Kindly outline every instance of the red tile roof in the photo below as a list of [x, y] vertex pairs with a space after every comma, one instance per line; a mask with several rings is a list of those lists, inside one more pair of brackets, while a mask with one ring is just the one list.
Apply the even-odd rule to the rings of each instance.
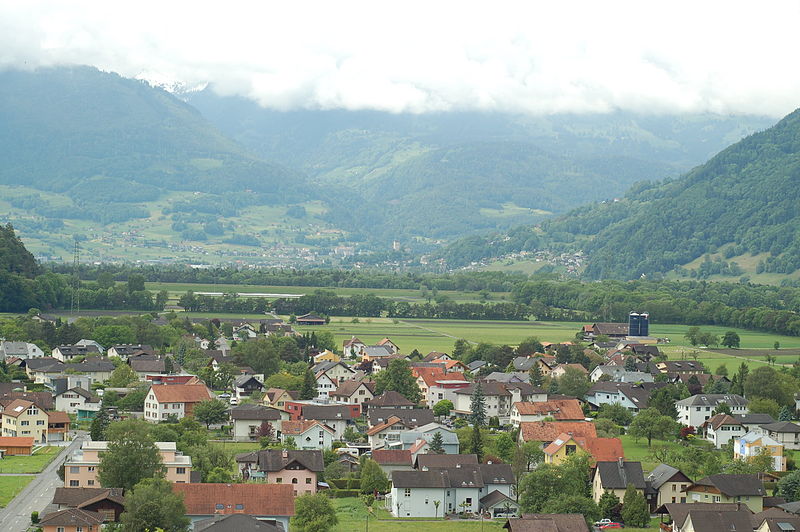
[[[293, 489], [292, 484], [268, 484], [262, 483], [230, 484], [197, 483], [181, 484], [172, 484], [173, 491], [183, 495], [187, 515], [199, 515], [232, 514], [237, 513], [261, 516], [291, 516], [295, 515]], [[243, 509], [237, 510], [236, 504], [243, 505]], [[223, 509], [217, 509], [217, 505], [222, 505]]]
[[47, 413], [48, 417], [48, 423], [71, 423], [71, 420], [69, 416], [66, 412], [56, 411], [52, 411]]
[[33, 404], [32, 402], [20, 399], [16, 399], [6, 406], [1, 414], [16, 418], [28, 409]]
[[620, 439], [616, 438], [587, 438], [585, 449], [591, 454], [595, 461], [599, 462], [604, 461], [616, 461], [620, 458], [624, 458], [624, 450]]
[[32, 447], [34, 443], [34, 437], [0, 437], [0, 448], [19, 447]]
[[367, 431], [367, 435], [371, 436], [393, 425], [402, 421], [399, 417], [395, 416], [391, 416], [382, 423], [374, 426]]
[[585, 419], [580, 403], [577, 399], [552, 399], [544, 402], [518, 402], [514, 404], [520, 415], [539, 415], [550, 416], [559, 421], [568, 421], [572, 420], [577, 421]]
[[572, 422], [560, 421], [551, 422], [539, 421], [534, 422], [524, 422], [520, 423], [520, 434], [524, 442], [533, 441], [552, 442], [562, 433], [570, 433], [574, 436], [579, 437], [588, 437], [595, 438], [597, 437], [594, 423], [583, 421]]
[[381, 465], [412, 465], [412, 456], [410, 450], [374, 450], [372, 453], [372, 459]]
[[175, 384], [173, 385], [153, 385], [151, 388], [155, 395], [156, 399], [159, 403], [196, 403], [211, 399], [215, 397], [213, 393], [203, 384]]
[[294, 421], [284, 420], [281, 424], [281, 432], [286, 435], [297, 435], [302, 434], [314, 426], [319, 425], [321, 429], [324, 429], [330, 432], [335, 432], [331, 428], [326, 426], [318, 421], [312, 420], [304, 420]]

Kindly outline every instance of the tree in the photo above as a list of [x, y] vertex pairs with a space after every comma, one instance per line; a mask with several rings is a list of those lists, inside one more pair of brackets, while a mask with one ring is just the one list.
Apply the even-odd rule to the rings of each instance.
[[693, 326], [688, 329], [684, 336], [690, 343], [693, 347], [694, 346], [698, 345], [698, 336], [700, 333], [699, 327]]
[[732, 377], [731, 393], [740, 395], [744, 395], [745, 391], [744, 387], [747, 380], [749, 376], [749, 369], [748, 365], [744, 362], [742, 362], [739, 367], [736, 374]]
[[598, 418], [607, 418], [612, 420], [615, 424], [625, 426], [629, 425], [633, 420], [634, 417], [631, 411], [618, 403], [614, 403], [610, 404], [606, 404], [602, 405], [597, 415]]
[[454, 407], [452, 401], [444, 399], [436, 403], [433, 408], [433, 413], [435, 416], [442, 417], [449, 416], [450, 412]]
[[471, 435], [469, 442], [469, 453], [474, 454], [478, 457], [478, 461], [482, 462], [484, 454], [484, 449], [483, 436], [481, 432], [480, 426], [476, 423], [474, 423]]
[[99, 468], [98, 479], [102, 487], [114, 487], [129, 490], [133, 489], [141, 480], [163, 476], [164, 472], [160, 454], [154, 443], [149, 431], [149, 423], [136, 419], [132, 419], [113, 423], [106, 431], [108, 439], [108, 450], [101, 454]]
[[326, 532], [332, 529], [338, 522], [335, 510], [330, 500], [326, 494], [321, 493], [298, 496], [295, 500], [295, 515], [291, 520], [291, 529], [300, 532]]
[[635, 418], [628, 430], [629, 434], [636, 439], [646, 437], [648, 442], [648, 447], [650, 447], [653, 439], [666, 440], [677, 433], [677, 423], [668, 416], [664, 416], [656, 409], [652, 407], [640, 412]]
[[445, 452], [443, 445], [443, 438], [440, 432], [436, 432], [429, 442], [429, 452], [435, 454], [444, 454]]
[[304, 375], [300, 396], [300, 400], [308, 400], [316, 398], [318, 395], [317, 383], [313, 371], [308, 367]]
[[120, 518], [123, 532], [133, 532], [163, 530], [167, 532], [177, 532], [189, 530], [190, 520], [186, 515], [186, 510], [181, 496], [173, 492], [171, 483], [162, 478], [147, 478], [136, 484], [132, 491], [125, 494], [125, 509]]
[[383, 471], [378, 463], [371, 459], [365, 459], [361, 467], [361, 494], [385, 493], [388, 489], [388, 478], [385, 472]]
[[542, 386], [543, 382], [543, 376], [540, 368], [538, 363], [534, 363], [529, 372], [530, 380], [530, 384], [533, 386], [538, 387]]
[[271, 423], [267, 421], [263, 421], [259, 427], [258, 434], [259, 438], [266, 438], [272, 441], [275, 436], [275, 430]]
[[471, 349], [469, 342], [463, 339], [457, 339], [454, 344], [452, 355], [454, 359], [464, 361], [467, 357], [468, 354]]
[[793, 412], [791, 408], [785, 405], [781, 409], [778, 417], [779, 421], [791, 421], [793, 417]]
[[222, 423], [228, 419], [227, 405], [223, 402], [217, 399], [210, 399], [199, 403], [194, 406], [193, 413], [194, 418], [200, 422], [206, 424], [206, 428], [210, 428], [210, 424]]
[[144, 275], [140, 274], [130, 274], [128, 278], [127, 286], [129, 295], [135, 292], [145, 291], [145, 279]]
[[111, 422], [106, 408], [102, 406], [92, 421], [90, 429], [90, 436], [93, 441], [100, 441], [105, 440], [105, 435], [107, 428]]
[[774, 350], [779, 350], [781, 345], [779, 341], [775, 341], [773, 345]]
[[495, 449], [500, 459], [507, 463], [512, 461], [514, 452], [516, 445], [514, 440], [511, 434], [504, 432], [497, 437], [495, 441]]
[[747, 399], [758, 397], [772, 399], [779, 405], [794, 405], [794, 393], [798, 386], [797, 380], [787, 372], [780, 372], [769, 366], [761, 366], [749, 373], [744, 383], [744, 389]]
[[727, 376], [728, 374], [728, 370], [726, 365], [724, 364], [720, 364], [715, 371], [715, 375], [720, 376]]
[[624, 367], [625, 371], [632, 371], [630, 372], [636, 371], [637, 368], [636, 363], [636, 357], [632, 356], [628, 356], [627, 358], [626, 356]]
[[387, 391], [396, 391], [414, 403], [419, 403], [422, 397], [416, 378], [413, 375], [408, 361], [402, 358], [392, 359], [387, 369], [379, 373], [375, 379], [376, 385], [375, 394], [379, 395]]
[[109, 387], [116, 388], [123, 388], [127, 387], [132, 383], [138, 382], [139, 378], [135, 371], [131, 367], [126, 364], [123, 364], [114, 369], [107, 383]]
[[601, 496], [598, 502], [599, 509], [601, 518], [610, 519], [614, 521], [620, 518], [621, 503], [614, 491], [606, 490]]
[[748, 406], [749, 413], [757, 413], [768, 414], [775, 419], [779, 417], [780, 405], [772, 399], [763, 398], [759, 397], [755, 397], [749, 401]]
[[218, 467], [213, 469], [208, 473], [204, 479], [204, 482], [209, 483], [229, 483], [233, 482], [232, 472], [230, 468], [227, 469]]
[[551, 514], [570, 514], [575, 513], [583, 515], [588, 525], [592, 525], [600, 516], [600, 511], [597, 505], [591, 497], [579, 495], [567, 495], [569, 496], [553, 498], [547, 501], [542, 508], [542, 513]]
[[583, 454], [572, 454], [560, 465], [543, 464], [524, 476], [520, 483], [519, 494], [519, 502], [523, 513], [540, 513], [551, 499], [557, 499], [574, 496], [581, 497], [589, 497], [591, 490], [589, 457]]
[[662, 415], [670, 417], [672, 419], [677, 419], [678, 415], [677, 409], [675, 405], [676, 400], [671, 391], [666, 387], [656, 390], [651, 394], [649, 404], [650, 408], [655, 408]]
[[576, 368], [568, 367], [560, 378], [558, 378], [558, 385], [559, 393], [578, 398], [583, 398], [591, 386], [586, 374]]
[[635, 488], [633, 484], [628, 484], [623, 500], [623, 505], [621, 515], [626, 526], [643, 528], [649, 525], [650, 519], [650, 513], [644, 495]]
[[486, 422], [486, 416], [485, 399], [482, 388], [482, 384], [479, 382], [475, 384], [471, 398], [471, 404], [470, 408], [471, 412], [470, 417], [470, 422], [479, 428], [485, 426]]
[[730, 407], [725, 401], [718, 403], [714, 410], [713, 409], [712, 415], [722, 414], [733, 415]]
[[724, 346], [730, 348], [738, 348], [740, 345], [740, 338], [738, 334], [734, 331], [727, 331], [723, 336], [721, 343]]
[[777, 484], [777, 495], [788, 501], [793, 501], [800, 500], [800, 469], [793, 471], [782, 477]]

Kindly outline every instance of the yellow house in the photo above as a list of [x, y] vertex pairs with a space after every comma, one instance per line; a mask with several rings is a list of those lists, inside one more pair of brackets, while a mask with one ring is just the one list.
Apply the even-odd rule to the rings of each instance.
[[748, 461], [762, 453], [767, 453], [773, 457], [772, 464], [773, 471], [786, 471], [786, 462], [783, 454], [784, 446], [769, 436], [750, 432], [737, 440], [734, 449], [734, 459], [740, 459]]
[[295, 391], [289, 391], [278, 388], [270, 388], [265, 393], [263, 400], [263, 405], [283, 411], [287, 411], [286, 406], [286, 402], [296, 400], [299, 396], [299, 392]]
[[591, 455], [592, 462], [615, 462], [620, 458], [624, 457], [621, 440], [617, 438], [593, 438], [575, 437], [567, 433], [562, 433], [552, 442], [544, 448], [544, 462], [548, 464], [559, 465], [565, 461], [567, 457], [577, 453]]
[[314, 362], [316, 363], [326, 361], [335, 362], [339, 362], [342, 360], [340, 356], [326, 349], [326, 350], [319, 354], [314, 357]]
[[5, 408], [2, 413], [2, 435], [6, 437], [33, 437], [36, 443], [47, 443], [48, 423], [49, 419], [47, 413], [32, 402], [21, 399], [16, 399]]
[[761, 512], [763, 508], [763, 498], [766, 493], [762, 483], [755, 474], [718, 474], [709, 476], [699, 480], [686, 488], [687, 502], [692, 503], [742, 503], [755, 513]]

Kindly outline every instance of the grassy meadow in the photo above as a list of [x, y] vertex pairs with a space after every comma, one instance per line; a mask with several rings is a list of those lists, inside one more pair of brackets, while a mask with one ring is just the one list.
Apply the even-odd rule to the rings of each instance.
[[7, 456], [2, 460], [0, 460], [0, 474], [22, 474], [39, 473], [51, 462], [56, 458], [63, 448], [55, 446], [48, 446], [41, 449], [30, 456], [15, 455], [13, 456]]
[[20, 493], [35, 477], [32, 475], [27, 475], [25, 476], [0, 476], [0, 507], [4, 507]]

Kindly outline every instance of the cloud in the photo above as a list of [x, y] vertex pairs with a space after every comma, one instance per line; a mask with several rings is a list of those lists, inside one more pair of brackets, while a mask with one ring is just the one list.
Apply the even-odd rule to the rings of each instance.
[[605, 112], [616, 109], [657, 113], [708, 112], [783, 115], [799, 106], [800, 70], [795, 67], [800, 35], [796, 30], [800, 9], [798, 2], [574, 2], [458, 2], [439, 0], [432, 2], [140, 2], [0, 2], [0, 68], [32, 68], [55, 65], [86, 64], [131, 77], [195, 86], [209, 84], [222, 94], [246, 96], [272, 108], [374, 109], [395, 112], [432, 112], [469, 109], [528, 113]]

